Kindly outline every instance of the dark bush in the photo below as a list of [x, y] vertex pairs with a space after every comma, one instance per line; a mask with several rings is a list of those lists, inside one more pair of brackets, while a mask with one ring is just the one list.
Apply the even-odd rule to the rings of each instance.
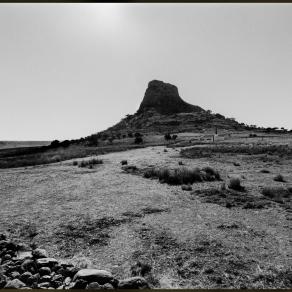
[[122, 160], [121, 163], [123, 165], [127, 165], [128, 164], [127, 160]]
[[240, 179], [238, 178], [231, 178], [228, 186], [229, 188], [235, 190], [239, 191], [243, 191], [244, 189], [243, 185], [242, 187], [241, 184]]
[[272, 200], [279, 203], [284, 203], [284, 198], [288, 198], [291, 197], [292, 193], [288, 190], [290, 189], [286, 189], [282, 187], [265, 187], [264, 189], [263, 187], [262, 194], [266, 197], [267, 197]]
[[59, 147], [60, 145], [60, 141], [59, 140], [56, 140], [52, 141], [50, 145], [52, 148]]
[[284, 177], [280, 174], [278, 174], [278, 175], [274, 177], [274, 181], [281, 182], [285, 182]]
[[141, 137], [136, 137], [134, 143], [137, 144], [142, 144], [143, 142], [143, 138]]
[[93, 165], [100, 164], [104, 163], [103, 162], [102, 160], [97, 158], [92, 158], [94, 159], [87, 160], [83, 160], [80, 162], [79, 162], [78, 166], [81, 167], [86, 167], [93, 168]]
[[147, 169], [144, 173], [144, 178], [158, 178], [160, 182], [164, 182], [173, 185], [181, 185], [185, 184], [186, 185], [191, 184], [197, 182], [208, 181], [212, 181], [221, 178], [218, 172], [210, 168], [206, 168], [205, 170], [201, 170], [198, 168], [188, 168], [184, 167], [182, 168], [173, 169], [163, 168], [160, 169], [154, 168]]
[[141, 134], [142, 133], [136, 132], [134, 136], [137, 138], [140, 137], [144, 136]]
[[70, 141], [69, 140], [65, 140], [60, 143], [58, 144], [61, 146], [66, 148], [70, 146]]
[[164, 139], [168, 141], [169, 140], [171, 140], [171, 135], [168, 133], [164, 135]]

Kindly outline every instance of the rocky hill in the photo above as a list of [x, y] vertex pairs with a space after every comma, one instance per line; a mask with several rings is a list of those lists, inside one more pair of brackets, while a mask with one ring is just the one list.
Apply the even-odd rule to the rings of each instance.
[[101, 133], [124, 133], [138, 131], [142, 133], [149, 133], [184, 132], [191, 131], [200, 132], [208, 129], [213, 130], [217, 127], [218, 129], [233, 130], [244, 130], [244, 124], [240, 124], [233, 119], [226, 118], [222, 115], [218, 114], [213, 114], [209, 111], [207, 111], [196, 105], [192, 105], [184, 101], [179, 95], [177, 87], [171, 84], [156, 80], [154, 80], [149, 82], [143, 99], [137, 112], [132, 115], [128, 115], [118, 123], [104, 131]]

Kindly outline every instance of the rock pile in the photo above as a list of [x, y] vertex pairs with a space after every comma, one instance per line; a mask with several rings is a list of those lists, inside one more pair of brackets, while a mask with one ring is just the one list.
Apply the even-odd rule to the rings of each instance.
[[147, 282], [143, 277], [137, 276], [122, 280], [118, 280], [108, 271], [96, 269], [80, 269], [71, 264], [60, 263], [55, 259], [48, 256], [47, 252], [43, 249], [38, 248], [31, 250], [23, 244], [17, 244], [7, 239], [4, 234], [0, 234], [0, 289], [5, 288], [24, 289], [28, 288], [49, 289], [137, 289], [150, 288]]

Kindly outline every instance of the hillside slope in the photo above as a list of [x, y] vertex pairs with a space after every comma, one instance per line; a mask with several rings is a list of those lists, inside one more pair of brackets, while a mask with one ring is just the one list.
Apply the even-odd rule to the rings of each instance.
[[171, 84], [156, 80], [154, 80], [149, 82], [143, 99], [137, 112], [132, 115], [128, 115], [118, 123], [104, 131], [101, 133], [123, 133], [137, 131], [144, 133], [159, 133], [172, 132], [201, 131], [208, 129], [216, 129], [214, 128], [229, 130], [244, 130], [244, 124], [240, 124], [234, 120], [226, 118], [222, 115], [218, 114], [213, 114], [209, 111], [207, 111], [196, 105], [192, 105], [184, 101], [179, 95], [177, 87]]

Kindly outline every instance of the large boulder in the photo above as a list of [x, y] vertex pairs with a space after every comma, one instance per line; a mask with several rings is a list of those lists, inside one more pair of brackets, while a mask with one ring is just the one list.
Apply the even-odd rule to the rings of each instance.
[[56, 259], [52, 258], [39, 258], [39, 260], [38, 258], [36, 262], [38, 266], [39, 267], [52, 267], [58, 264], [58, 261]]
[[47, 258], [48, 256], [47, 251], [43, 249], [38, 248], [32, 251], [32, 256], [37, 259], [42, 258]]
[[23, 282], [18, 279], [14, 279], [12, 280], [7, 282], [7, 283], [4, 288], [15, 289], [19, 289], [26, 286]]
[[82, 269], [76, 273], [73, 279], [73, 281], [75, 281], [79, 279], [82, 279], [88, 282], [88, 283], [92, 282], [96, 282], [101, 285], [102, 285], [106, 283], [110, 283], [114, 278], [110, 272], [104, 270], [94, 269]]

